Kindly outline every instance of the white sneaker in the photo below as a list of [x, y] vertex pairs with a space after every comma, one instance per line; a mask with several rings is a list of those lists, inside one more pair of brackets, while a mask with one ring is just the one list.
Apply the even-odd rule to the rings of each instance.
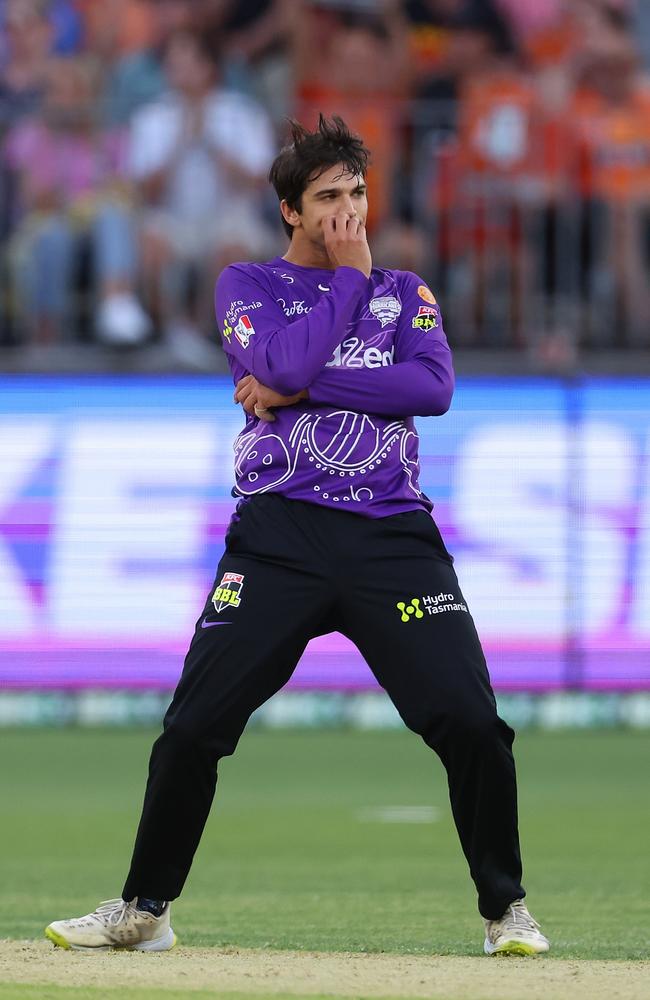
[[500, 954], [510, 954], [526, 956], [547, 952], [550, 946], [548, 939], [541, 933], [538, 923], [533, 919], [522, 899], [511, 903], [501, 918], [497, 920], [484, 920], [486, 933], [484, 951], [487, 955]]
[[150, 913], [136, 909], [136, 898], [128, 902], [120, 899], [101, 902], [95, 911], [83, 917], [52, 922], [45, 930], [46, 937], [59, 947], [76, 950], [105, 951], [115, 948], [146, 951], [167, 951], [176, 945], [176, 937], [170, 926], [170, 904], [168, 903], [159, 918]]
[[151, 333], [152, 323], [149, 317], [133, 294], [126, 293], [114, 293], [108, 296], [99, 304], [95, 323], [97, 336], [103, 343], [116, 347], [134, 347], [143, 343]]

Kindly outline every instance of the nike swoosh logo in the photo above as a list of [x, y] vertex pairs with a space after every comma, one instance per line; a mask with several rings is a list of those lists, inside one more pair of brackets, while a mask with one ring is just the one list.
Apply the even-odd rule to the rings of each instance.
[[329, 291], [331, 290], [330, 286], [326, 286], [322, 285], [319, 282], [318, 286], [318, 289], [322, 291]]
[[221, 621], [215, 622], [209, 622], [204, 619], [201, 624], [202, 629], [223, 625], [228, 625], [232, 623], [230, 622]]

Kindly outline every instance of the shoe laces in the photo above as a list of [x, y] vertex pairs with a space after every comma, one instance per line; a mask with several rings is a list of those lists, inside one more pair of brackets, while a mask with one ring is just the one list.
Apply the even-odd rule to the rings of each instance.
[[510, 904], [502, 918], [497, 922], [500, 926], [500, 931], [515, 930], [539, 931], [540, 926], [533, 918], [522, 900], [516, 900]]
[[115, 926], [122, 922], [126, 917], [135, 915], [135, 910], [134, 901], [126, 901], [120, 898], [101, 902], [92, 915], [98, 919], [106, 926]]

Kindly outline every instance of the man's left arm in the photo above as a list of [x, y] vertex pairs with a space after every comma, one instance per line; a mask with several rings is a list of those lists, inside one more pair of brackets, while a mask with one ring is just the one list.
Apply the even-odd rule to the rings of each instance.
[[427, 416], [444, 414], [450, 406], [454, 388], [454, 376], [451, 353], [444, 333], [440, 311], [434, 297], [422, 279], [410, 272], [401, 272], [401, 288], [402, 308], [395, 337], [395, 364], [371, 369], [347, 368], [323, 368], [307, 389], [309, 398], [313, 403], [340, 406], [359, 412], [393, 416]]

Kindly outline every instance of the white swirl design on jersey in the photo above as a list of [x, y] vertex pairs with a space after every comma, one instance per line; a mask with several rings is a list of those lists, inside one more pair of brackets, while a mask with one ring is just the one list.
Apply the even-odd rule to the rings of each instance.
[[[243, 435], [239, 435], [235, 442], [235, 470], [238, 488], [245, 496], [267, 491], [281, 485], [295, 472], [295, 455], [292, 459], [284, 442], [278, 435], [270, 433], [256, 436], [252, 431]], [[261, 455], [264, 472], [260, 472], [256, 460]]]
[[[289, 448], [277, 434], [270, 432], [243, 431], [234, 442], [235, 467], [238, 489], [243, 495], [253, 495], [275, 489], [289, 480], [295, 473], [299, 457], [306, 458], [321, 475], [321, 484], [312, 487], [324, 499], [346, 503], [373, 500], [373, 490], [351, 479], [362, 476], [382, 465], [394, 447], [399, 446], [399, 457], [410, 488], [418, 498], [422, 495], [417, 482], [418, 464], [407, 457], [408, 440], [417, 438], [413, 431], [409, 431], [403, 421], [395, 420], [380, 429], [369, 416], [352, 411], [337, 410], [325, 414], [303, 413], [296, 421], [289, 435]], [[334, 476], [331, 487], [323, 485], [322, 474]], [[268, 425], [259, 425], [259, 431], [265, 431]]]
[[408, 485], [418, 497], [422, 497], [422, 492], [419, 488], [418, 477], [419, 469], [418, 462], [410, 460], [406, 454], [408, 442], [410, 438], [416, 439], [416, 435], [413, 431], [409, 431], [402, 436], [400, 444], [400, 457], [404, 471], [408, 478]]

